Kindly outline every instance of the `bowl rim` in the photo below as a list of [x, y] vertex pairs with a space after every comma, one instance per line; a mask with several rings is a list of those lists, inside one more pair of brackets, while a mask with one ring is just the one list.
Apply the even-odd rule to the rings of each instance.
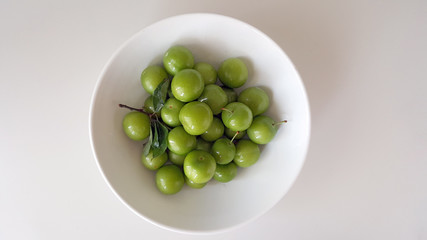
[[[310, 104], [306, 89], [299, 72], [294, 64], [282, 48], [269, 36], [257, 28], [243, 21], [236, 18], [216, 13], [200, 12], [196, 13], [189, 13], [170, 16], [150, 23], [145, 26], [132, 35], [132, 36], [121, 44], [113, 53], [103, 67], [97, 79], [90, 102], [89, 113], [89, 133], [90, 143], [95, 162], [105, 182], [116, 197], [129, 209], [138, 216], [154, 225], [163, 229], [179, 233], [195, 235], [207, 235], [218, 234], [231, 231], [237, 229], [254, 221], [271, 210], [281, 201], [294, 185], [301, 172], [306, 160], [311, 140], [311, 115]], [[297, 77], [297, 80], [301, 86], [302, 94], [307, 106], [307, 136], [305, 136], [306, 142], [302, 156], [302, 160], [299, 165], [297, 173], [290, 183], [287, 189], [283, 190], [283, 195], [274, 202], [270, 207], [239, 223], [228, 227], [209, 230], [196, 230], [184, 229], [171, 226], [162, 223], [143, 215], [126, 202], [117, 192], [105, 174], [104, 170], [100, 163], [94, 142], [93, 123], [95, 103], [98, 95], [102, 80], [113, 62], [126, 46], [141, 34], [145, 28], [164, 22], [171, 21], [178, 18], [184, 18], [186, 17], [213, 17], [226, 19], [245, 26], [260, 35], [274, 45], [286, 59], [294, 70]]]

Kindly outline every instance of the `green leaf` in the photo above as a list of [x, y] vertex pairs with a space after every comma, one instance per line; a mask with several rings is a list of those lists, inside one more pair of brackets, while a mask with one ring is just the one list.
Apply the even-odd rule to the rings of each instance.
[[154, 144], [153, 145], [152, 152], [153, 150], [153, 157], [155, 157], [159, 156], [165, 152], [167, 147], [167, 143], [168, 129], [160, 122], [155, 122], [156, 125], [158, 136], [156, 144]]
[[171, 80], [167, 78], [158, 85], [153, 94], [153, 100], [154, 112], [157, 113], [159, 112], [164, 105], [166, 100], [169, 86], [170, 81]]
[[157, 149], [159, 145], [159, 139], [158, 130], [158, 126], [157, 128], [158, 122], [156, 121], [154, 121], [152, 126], [154, 130], [154, 136], [151, 148], [152, 148], [153, 151], [156, 147]]
[[160, 147], [159, 145], [160, 152], [159, 150], [159, 155], [163, 154], [166, 151], [167, 147], [168, 132], [169, 132], [167, 127], [163, 124], [160, 121], [159, 124], [159, 132], [161, 137], [159, 137]]
[[148, 155], [151, 148], [152, 143], [153, 139], [152, 129], [150, 125], [150, 131], [148, 140], [145, 144], [143, 148], [143, 152], [144, 156], [147, 156]]

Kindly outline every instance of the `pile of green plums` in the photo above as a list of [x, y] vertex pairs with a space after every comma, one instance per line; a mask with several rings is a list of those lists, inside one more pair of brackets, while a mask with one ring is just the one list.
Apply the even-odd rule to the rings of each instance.
[[[133, 140], [140, 141], [144, 140], [150, 135], [150, 121], [155, 118], [165, 124], [169, 129], [167, 136], [167, 150], [161, 155], [154, 157], [152, 151], [141, 156], [142, 162], [147, 169], [156, 171], [156, 186], [163, 194], [174, 194], [180, 191], [185, 183], [192, 188], [203, 188], [212, 178], [223, 183], [231, 181], [236, 176], [238, 167], [249, 167], [256, 163], [260, 156], [259, 144], [266, 144], [272, 140], [277, 131], [277, 123], [271, 118], [262, 114], [267, 111], [270, 104], [270, 99], [266, 92], [260, 87], [251, 87], [244, 89], [239, 94], [233, 89], [242, 87], [248, 79], [248, 70], [246, 64], [239, 58], [229, 58], [222, 62], [217, 71], [213, 65], [203, 62], [195, 63], [193, 54], [187, 47], [177, 45], [169, 48], [163, 56], [163, 65], [152, 65], [145, 68], [141, 75], [141, 82], [143, 87], [150, 95], [144, 102], [143, 111], [131, 111], [123, 118], [123, 128], [126, 135]], [[171, 79], [166, 101], [159, 112], [154, 111], [153, 100], [155, 88], [166, 79]]]

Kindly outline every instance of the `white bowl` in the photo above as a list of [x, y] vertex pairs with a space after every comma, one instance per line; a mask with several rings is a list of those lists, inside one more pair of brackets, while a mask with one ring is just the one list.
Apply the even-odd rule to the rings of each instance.
[[[288, 191], [300, 172], [308, 149], [310, 130], [310, 118], [309, 105], [303, 84], [295, 68], [287, 56], [275, 42], [254, 27], [233, 18], [212, 14], [187, 14], [164, 19], [145, 28], [135, 35], [116, 51], [104, 68], [99, 78], [93, 95], [90, 113], [90, 137], [93, 151], [99, 168], [108, 184], [119, 199], [135, 213], [153, 224], [175, 231], [191, 233], [211, 233], [229, 230], [255, 219], [273, 207]], [[185, 186], [179, 193], [169, 196], [161, 194], [155, 187], [155, 173], [145, 169], [140, 160], [142, 149], [142, 143], [129, 140], [123, 132], [121, 122], [128, 110], [119, 108], [118, 103], [141, 107], [147, 95], [140, 83], [140, 75], [143, 69], [151, 64], [161, 64], [162, 55], [171, 45], [185, 45], [192, 51], [197, 61], [209, 62], [217, 67], [225, 59], [231, 57], [240, 57], [248, 64], [249, 76], [248, 82], [239, 90], [252, 86], [260, 86], [270, 94], [271, 104], [267, 114], [278, 120], [288, 119], [288, 123], [281, 126], [274, 140], [263, 147], [260, 159], [256, 164], [248, 168], [240, 168], [237, 177], [229, 183], [219, 183], [212, 180], [205, 188], [198, 190]]]

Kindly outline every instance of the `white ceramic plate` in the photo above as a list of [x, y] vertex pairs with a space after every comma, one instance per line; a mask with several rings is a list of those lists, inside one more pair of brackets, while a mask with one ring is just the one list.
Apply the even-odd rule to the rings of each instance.
[[[310, 128], [310, 117], [308, 101], [303, 84], [294, 66], [280, 47], [267, 36], [255, 28], [243, 22], [229, 17], [212, 14], [189, 14], [164, 19], [143, 29], [116, 51], [101, 73], [93, 96], [90, 114], [90, 135], [93, 151], [98, 165], [107, 183], [124, 204], [141, 217], [159, 226], [175, 231], [191, 233], [210, 233], [228, 230], [253, 220], [272, 208], [287, 192], [297, 177], [304, 162], [309, 142]], [[140, 160], [142, 143], [130, 141], [124, 134], [121, 125], [122, 118], [129, 111], [118, 107], [119, 102], [134, 106], [142, 106], [147, 94], [140, 84], [140, 75], [143, 69], [151, 64], [161, 64], [162, 55], [170, 46], [178, 44], [186, 46], [193, 52], [196, 61], [206, 61], [217, 67], [225, 59], [231, 57], [241, 57], [249, 67], [249, 80], [241, 89], [251, 86], [260, 86], [268, 92], [271, 98], [271, 106], [266, 114], [277, 120], [287, 119], [288, 123], [282, 126], [273, 141], [262, 148], [261, 158], [256, 164], [248, 168], [239, 169], [237, 177], [231, 182], [225, 184], [212, 181], [204, 188], [200, 190], [192, 189], [186, 186], [178, 194], [170, 196], [163, 195], [155, 188], [155, 173], [145, 169]]]

